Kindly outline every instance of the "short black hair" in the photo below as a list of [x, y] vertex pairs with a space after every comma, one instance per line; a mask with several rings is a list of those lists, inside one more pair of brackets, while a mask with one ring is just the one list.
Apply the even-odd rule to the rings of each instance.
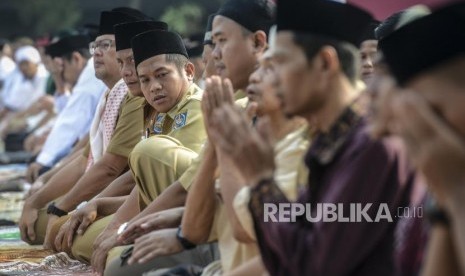
[[305, 54], [308, 61], [312, 60], [324, 46], [330, 46], [334, 48], [338, 56], [343, 72], [348, 78], [352, 84], [355, 84], [358, 79], [359, 75], [360, 62], [359, 57], [359, 50], [351, 43], [323, 36], [294, 31], [293, 36], [294, 42], [298, 45], [303, 48]]
[[85, 49], [84, 48], [80, 49], [77, 49], [72, 52], [66, 54], [61, 57], [65, 59], [68, 61], [70, 61], [73, 53], [76, 52], [77, 52], [86, 59], [90, 59], [92, 56], [89, 51], [89, 49]]
[[175, 64], [177, 68], [179, 73], [182, 74], [182, 72], [186, 65], [187, 64], [189, 63], [189, 59], [185, 56], [181, 54], [165, 54], [166, 62], [173, 63]]

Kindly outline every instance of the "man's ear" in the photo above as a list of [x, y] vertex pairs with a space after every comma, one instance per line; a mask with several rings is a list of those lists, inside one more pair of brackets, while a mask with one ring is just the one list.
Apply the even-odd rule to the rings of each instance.
[[195, 75], [195, 67], [193, 63], [189, 62], [184, 66], [186, 67], [184, 67], [186, 75], [189, 80], [193, 80]]
[[71, 56], [70, 62], [73, 63], [78, 64], [82, 62], [83, 58], [79, 52], [74, 51]]
[[266, 50], [267, 46], [267, 35], [264, 31], [258, 30], [260, 31], [256, 31], [253, 35], [253, 44], [255, 52], [263, 52]]
[[333, 46], [325, 46], [323, 47], [322, 47], [318, 54], [320, 58], [321, 62], [321, 68], [322, 72], [327, 73], [333, 74], [338, 72], [340, 69], [340, 63], [337, 52], [336, 51]]

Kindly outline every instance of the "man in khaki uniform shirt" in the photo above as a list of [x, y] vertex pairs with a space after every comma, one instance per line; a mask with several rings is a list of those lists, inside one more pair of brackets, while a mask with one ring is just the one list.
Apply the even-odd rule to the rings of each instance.
[[[230, 18], [223, 17], [217, 29], [212, 32], [215, 37], [220, 35], [225, 38], [227, 46], [225, 46], [221, 43], [217, 43], [212, 55], [219, 74], [225, 78], [230, 78], [232, 84], [236, 91], [234, 95], [235, 100], [245, 96], [244, 92], [247, 85], [250, 72], [253, 71], [257, 59], [261, 54], [265, 47], [266, 41], [266, 36], [263, 30], [268, 30], [264, 27], [271, 21], [269, 15], [265, 13], [266, 8], [254, 3], [256, 1], [241, 1], [247, 4], [239, 7], [240, 13], [244, 12], [248, 14], [252, 11], [252, 18], [256, 18], [255, 22], [248, 24], [232, 14]], [[203, 181], [210, 181], [202, 178], [199, 172], [199, 168], [204, 161], [211, 157], [203, 150], [184, 174], [172, 186], [177, 185], [182, 187], [183, 189], [188, 190], [196, 176]], [[107, 258], [111, 263], [110, 268], [119, 268], [120, 271], [131, 271], [139, 265], [139, 271], [143, 271], [144, 267], [136, 263], [122, 267], [120, 266], [121, 261], [117, 259], [112, 262], [111, 258]], [[159, 268], [159, 262], [160, 256], [148, 261], [147, 265], [152, 262], [152, 268]], [[246, 100], [235, 101], [240, 105], [244, 107]], [[159, 205], [161, 201], [155, 200], [150, 206], [155, 206]], [[109, 269], [108, 274], [115, 272], [113, 269]], [[249, 39], [253, 39], [254, 43], [249, 44]], [[254, 45], [253, 49], [248, 48], [248, 45]], [[196, 211], [198, 216], [203, 215]], [[134, 220], [133, 224], [140, 223]], [[230, 4], [237, 6], [236, 2]], [[167, 237], [167, 239], [172, 239], [172, 237]], [[238, 51], [241, 55], [237, 56]], [[173, 229], [165, 229], [171, 231]], [[205, 149], [209, 148], [206, 145]], [[146, 216], [151, 218], [151, 215]], [[177, 232], [175, 227], [174, 232]], [[223, 46], [217, 47], [221, 44]]]
[[[206, 137], [200, 105], [202, 92], [192, 81], [194, 69], [192, 64], [188, 61], [186, 51], [179, 35], [167, 31], [153, 30], [135, 36], [132, 41], [133, 54], [142, 90], [148, 104], [157, 112], [150, 113], [147, 133], [150, 137], [139, 143], [130, 155], [129, 162], [137, 187], [131, 194], [124, 204], [136, 209], [138, 200], [142, 209], [186, 170], [192, 159], [196, 157]], [[103, 233], [99, 236], [98, 241], [105, 240], [104, 237], [109, 234], [108, 238], [113, 239], [115, 225], [119, 225], [119, 211]], [[91, 263], [98, 271], [105, 261], [98, 257], [105, 256], [108, 251], [99, 249], [93, 252]], [[84, 260], [90, 256], [80, 256]]]
[[[140, 92], [135, 91], [135, 95], [126, 95], [119, 105], [119, 111], [116, 125], [107, 148], [99, 160], [95, 160], [93, 164], [72, 188], [55, 202], [53, 208], [59, 212], [51, 212], [42, 210], [35, 226], [40, 237], [44, 238], [40, 233], [46, 233], [44, 244], [48, 247], [53, 245], [57, 231], [67, 219], [62, 215], [71, 211], [81, 202], [90, 199], [127, 170], [127, 159], [131, 150], [140, 139], [140, 134], [143, 127], [143, 99]], [[114, 39], [113, 24], [144, 19], [143, 14], [139, 17], [120, 12], [102, 12], [99, 34], [93, 47], [94, 65], [97, 77], [101, 78], [111, 89], [106, 95], [110, 95], [115, 92], [128, 94], [128, 87], [121, 77], [116, 59], [116, 52], [112, 45]], [[46, 190], [55, 188], [47, 185], [40, 192], [47, 197]], [[54, 201], [54, 198], [48, 198], [46, 202]], [[86, 157], [82, 157], [84, 163], [88, 161]], [[105, 105], [105, 112], [109, 105]]]
[[[128, 158], [134, 147], [144, 136], [145, 130], [145, 114], [152, 109], [148, 107], [140, 87], [134, 64], [133, 56], [130, 43], [130, 38], [126, 32], [117, 32], [118, 28], [114, 27], [115, 31], [115, 39], [117, 59], [120, 66], [120, 71], [121, 75], [131, 91], [126, 97], [122, 105], [123, 111], [126, 110], [132, 114], [120, 114], [120, 122], [110, 144], [106, 151], [115, 151], [115, 154], [121, 154]], [[92, 253], [92, 247], [96, 238], [108, 224], [112, 217], [106, 217], [96, 221], [87, 229], [83, 235], [76, 236], [71, 249], [73, 255], [77, 258], [85, 261], [89, 260]], [[123, 25], [127, 25], [131, 24], [132, 31], [139, 31], [141, 32], [154, 29], [161, 29], [166, 30], [168, 27], [166, 23], [157, 21], [137, 21], [137, 22], [118, 24], [119, 26]], [[117, 135], [119, 126], [121, 129], [121, 135]], [[129, 170], [126, 174], [132, 174]], [[60, 231], [65, 231], [65, 228]]]
[[[165, 135], [172, 138], [173, 142], [179, 144], [179, 147], [184, 147], [193, 153], [192, 157], [195, 158], [200, 150], [206, 138], [200, 106], [202, 92], [196, 84], [191, 84], [183, 99], [174, 107], [166, 113], [160, 113], [155, 117], [153, 127], [153, 136], [139, 143], [131, 154], [129, 162], [131, 170], [140, 191], [140, 201], [141, 207], [145, 207], [151, 202], [169, 185], [179, 178], [185, 170], [180, 171], [177, 175], [169, 176], [161, 173], [165, 170], [158, 170], [156, 163], [161, 162], [160, 165], [172, 164], [176, 168], [176, 162], [181, 162], [175, 158], [167, 158], [173, 160], [170, 162], [165, 161], [169, 153], [164, 156], [156, 153], [157, 144], [153, 141], [160, 139], [159, 135]], [[191, 160], [185, 168], [189, 167]]]

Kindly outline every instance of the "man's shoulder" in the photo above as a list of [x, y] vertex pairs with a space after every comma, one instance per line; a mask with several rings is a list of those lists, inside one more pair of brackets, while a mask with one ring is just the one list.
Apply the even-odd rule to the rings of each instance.
[[178, 113], [187, 110], [200, 110], [201, 106], [201, 102], [203, 94], [203, 90], [196, 85], [192, 84], [188, 91], [187, 95], [183, 101], [179, 106], [178, 109]]
[[130, 115], [128, 114], [132, 114], [135, 112], [140, 112], [141, 114], [141, 120], [143, 120], [144, 106], [145, 98], [132, 95], [129, 91], [123, 100], [120, 107], [120, 116], [123, 117]]
[[202, 99], [203, 93], [204, 91], [199, 87], [195, 84], [192, 84], [189, 88], [188, 92], [188, 96], [186, 97], [186, 101], [191, 102], [191, 101], [196, 102], [200, 102]]
[[379, 139], [375, 139], [369, 135], [366, 123], [362, 123], [355, 129], [353, 137], [347, 146], [345, 155], [354, 157], [358, 155], [368, 157], [366, 158], [372, 159], [383, 160], [388, 163], [391, 162], [399, 162], [405, 166], [410, 168], [406, 150], [401, 140], [395, 137], [386, 137]]

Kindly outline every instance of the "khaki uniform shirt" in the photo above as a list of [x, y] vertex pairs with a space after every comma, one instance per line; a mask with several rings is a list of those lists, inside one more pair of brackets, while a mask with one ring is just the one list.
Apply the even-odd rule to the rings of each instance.
[[143, 106], [144, 98], [135, 96], [130, 93], [128, 93], [121, 104], [117, 124], [112, 137], [106, 151], [110, 153], [126, 157], [127, 158], [135, 146], [141, 139], [144, 127], [144, 111]]
[[[144, 131], [144, 110], [143, 108], [144, 98], [135, 96], [128, 92], [120, 106], [118, 116], [117, 123], [113, 135], [107, 148], [107, 152], [121, 156], [128, 157], [135, 145], [140, 141]], [[88, 158], [90, 151], [90, 143], [88, 142], [83, 152], [84, 157]]]
[[206, 135], [205, 127], [203, 121], [203, 115], [201, 109], [201, 101], [203, 92], [196, 84], [192, 84], [179, 103], [166, 113], [159, 113], [154, 120], [151, 131], [151, 135], [166, 135], [176, 139], [185, 147], [191, 149], [196, 152], [199, 152], [207, 136]]

